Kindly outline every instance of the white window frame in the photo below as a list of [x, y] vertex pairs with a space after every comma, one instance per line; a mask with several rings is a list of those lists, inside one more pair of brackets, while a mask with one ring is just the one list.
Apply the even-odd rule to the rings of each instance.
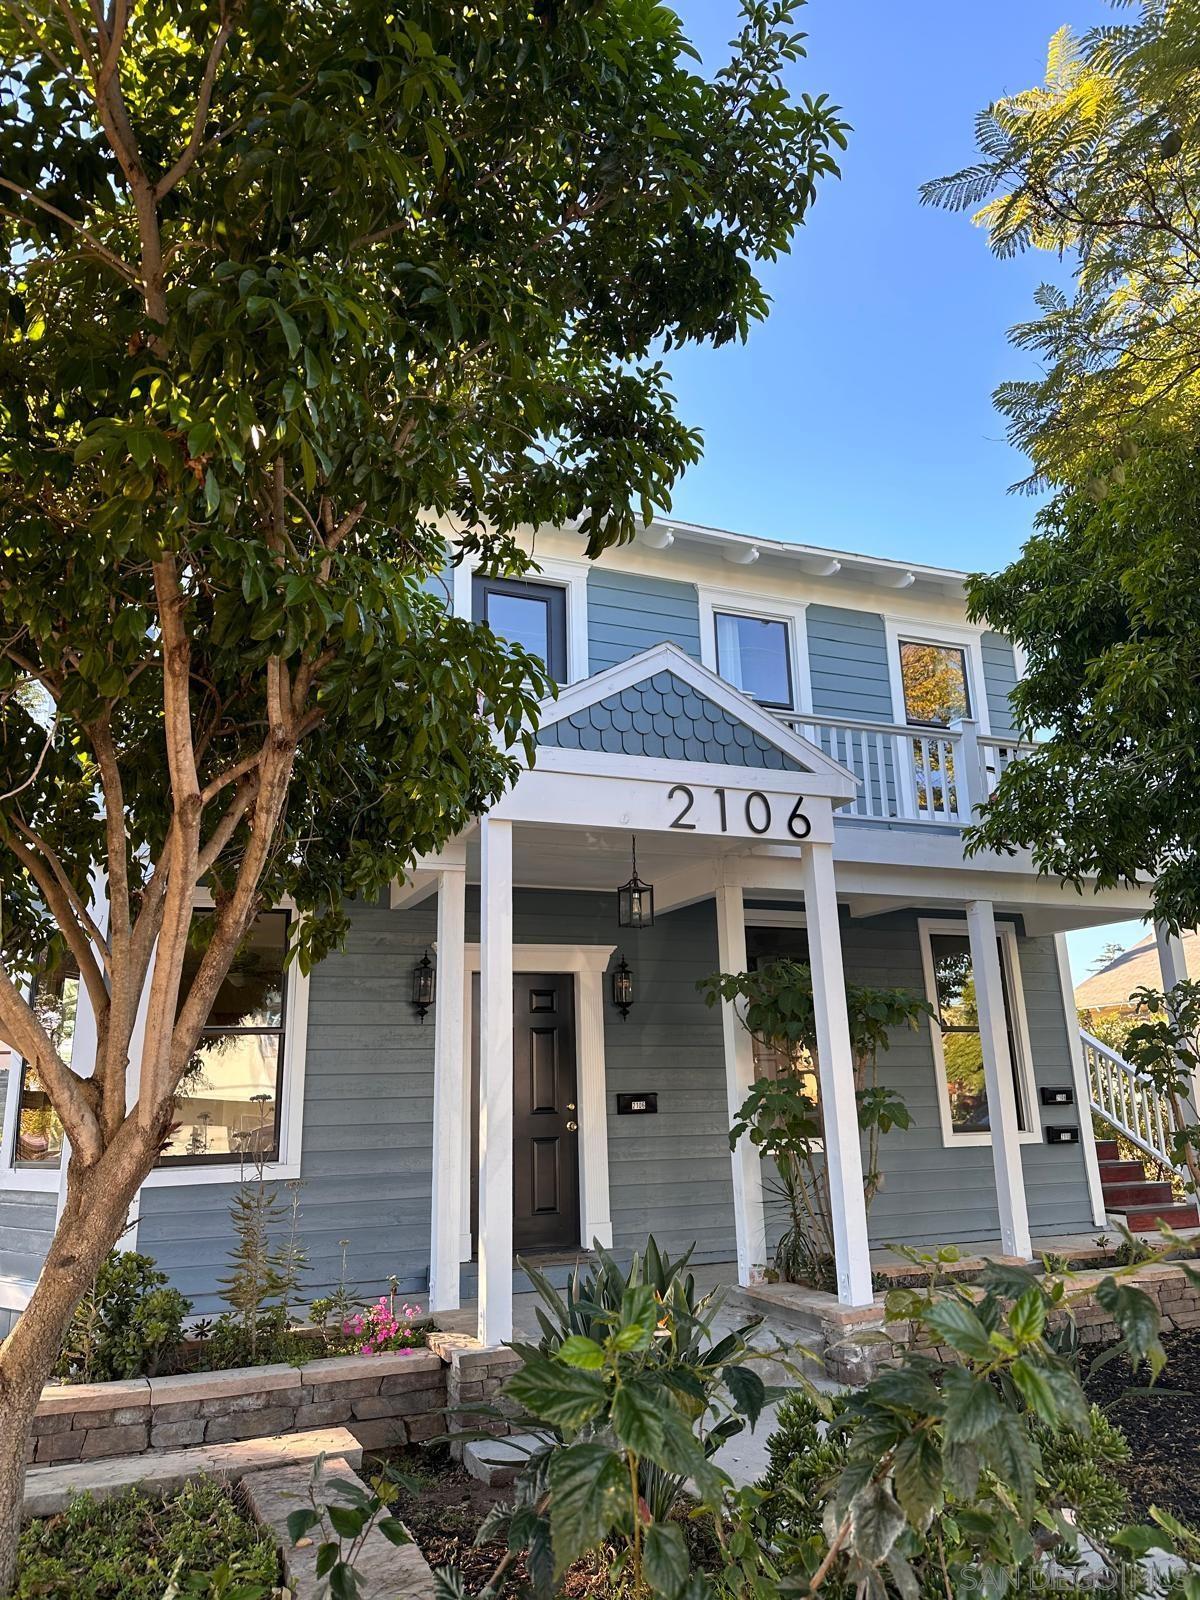
[[971, 705], [970, 714], [979, 735], [990, 736], [990, 719], [981, 643], [982, 628], [961, 624], [915, 621], [892, 615], [884, 615], [885, 633], [894, 722], [901, 727], [911, 727], [919, 734], [925, 725], [909, 724], [906, 710], [901, 665], [900, 645], [910, 643], [957, 648], [963, 651]]
[[700, 621], [701, 660], [703, 665], [719, 675], [716, 623], [717, 613], [743, 616], [756, 620], [784, 623], [788, 644], [790, 677], [794, 703], [791, 708], [761, 707], [768, 714], [798, 717], [812, 712], [812, 695], [806, 619], [807, 603], [779, 604], [747, 592], [697, 586]]
[[[566, 662], [567, 684], [573, 684], [589, 677], [589, 656], [587, 594], [588, 561], [559, 557], [543, 557], [534, 555], [538, 567], [527, 575], [529, 584], [560, 588], [565, 591], [566, 627]], [[476, 558], [468, 556], [452, 571], [453, 615], [468, 621], [473, 618], [473, 579], [480, 565]]]
[[[1018, 1058], [1014, 1065], [1021, 1089], [1028, 1128], [1017, 1135], [1021, 1144], [1038, 1144], [1042, 1138], [1032, 1049], [1019, 956], [1019, 945], [1015, 929], [1011, 923], [997, 922], [996, 927], [1009, 1001], [1012, 1007], [1011, 1030]], [[938, 1002], [930, 935], [939, 933], [967, 937], [968, 926], [965, 918], [918, 918], [918, 932], [926, 996], [935, 1013], [929, 1023], [943, 1146], [949, 1148], [991, 1145], [992, 1132], [955, 1132], [952, 1123], [942, 1032], [937, 1019]]]
[[[264, 1178], [274, 1182], [300, 1177], [310, 979], [294, 962], [288, 969], [285, 990], [284, 1047], [280, 1117], [279, 1158], [264, 1165]], [[9, 1078], [4, 1108], [3, 1138], [0, 1144], [0, 1190], [34, 1193], [60, 1193], [64, 1165], [41, 1168], [15, 1166], [16, 1126], [24, 1061], [16, 1051], [10, 1051]], [[230, 1162], [206, 1164], [200, 1162], [174, 1167], [155, 1167], [143, 1182], [143, 1188], [166, 1188], [197, 1184], [236, 1184], [242, 1177], [242, 1167]], [[211, 909], [213, 903], [210, 894], [197, 892], [193, 910]], [[135, 1095], [139, 1064], [134, 1060], [129, 1068], [129, 1098]], [[293, 902], [288, 898], [266, 909], [289, 911], [293, 920], [297, 913]], [[79, 1007], [91, 1009], [81, 982]]]

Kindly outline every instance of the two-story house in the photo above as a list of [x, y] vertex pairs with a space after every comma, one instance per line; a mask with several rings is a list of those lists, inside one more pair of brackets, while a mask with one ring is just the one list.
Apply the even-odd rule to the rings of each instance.
[[[1149, 897], [1131, 890], [1080, 893], [1036, 874], [1025, 857], [964, 856], [961, 828], [1021, 750], [1008, 700], [1022, 667], [1009, 641], [966, 619], [962, 574], [664, 521], [590, 564], [574, 532], [541, 529], [534, 544], [542, 573], [522, 582], [448, 572], [447, 602], [542, 655], [562, 689], [543, 709], [536, 763], [479, 823], [395, 887], [388, 904], [354, 906], [348, 945], [306, 977], [283, 966], [288, 910], [266, 912], [216, 1003], [192, 1095], [181, 1103], [172, 1145], [141, 1192], [131, 1237], [207, 1312], [231, 1242], [227, 1207], [241, 1166], [257, 1152], [271, 1178], [297, 1181], [314, 1295], [344, 1275], [360, 1291], [398, 1283], [442, 1312], [477, 1297], [481, 1335], [491, 1344], [510, 1335], [515, 1253], [567, 1258], [598, 1240], [626, 1254], [653, 1235], [749, 1282], [769, 1259], [774, 1219], [754, 1147], [728, 1148], [731, 1119], [763, 1064], [734, 1013], [707, 1007], [697, 980], [782, 952], [812, 963], [840, 1299], [854, 1305], [871, 1298], [870, 1248], [897, 1241], [985, 1243], [1028, 1258], [1038, 1238], [1100, 1227], [1107, 1216], [1089, 1107], [1096, 1094], [1077, 1027], [1064, 940], [1067, 930], [1146, 914]], [[60, 1206], [63, 1137], [37, 1086], [16, 1062], [8, 1074], [0, 1155], [0, 1320], [23, 1306]], [[939, 1020], [897, 1037], [880, 1068], [915, 1120], [882, 1141], [883, 1184], [867, 1219], [844, 991], [846, 979], [920, 991]], [[47, 996], [79, 1050], [91, 1023], [68, 975]]]

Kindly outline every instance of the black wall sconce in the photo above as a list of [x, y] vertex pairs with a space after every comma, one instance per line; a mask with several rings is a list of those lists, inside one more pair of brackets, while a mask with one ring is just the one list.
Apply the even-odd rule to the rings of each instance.
[[620, 926], [636, 929], [651, 927], [654, 921], [654, 894], [653, 885], [645, 883], [639, 878], [637, 871], [636, 842], [636, 837], [632, 842], [632, 878], [617, 889], [618, 905], [618, 922]]
[[634, 1002], [634, 991], [633, 972], [622, 954], [611, 976], [612, 1000], [614, 1007], [620, 1011], [622, 1020], [626, 1019]]
[[436, 989], [436, 971], [427, 950], [421, 959], [413, 968], [412, 979], [411, 1002], [422, 1023], [428, 1011], [434, 1004]]

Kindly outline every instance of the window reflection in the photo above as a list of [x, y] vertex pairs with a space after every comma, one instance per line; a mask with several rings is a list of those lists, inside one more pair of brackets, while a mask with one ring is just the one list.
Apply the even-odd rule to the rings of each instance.
[[717, 612], [715, 616], [718, 672], [729, 683], [760, 703], [768, 706], [790, 709], [793, 705], [787, 624], [780, 620]]
[[[57, 1169], [61, 1163], [64, 1138], [63, 1128], [34, 1065], [21, 1062], [21, 1082], [13, 1164], [21, 1168]], [[33, 995], [34, 1011], [63, 1060], [70, 1065], [72, 1061], [79, 989], [79, 971], [73, 960], [67, 959], [35, 981]]]
[[[284, 911], [261, 913], [233, 962], [211, 1008], [209, 1020], [180, 1089], [176, 1114], [162, 1158], [164, 1164], [252, 1159], [272, 1160], [278, 1157], [280, 1091], [284, 1052], [285, 975], [288, 917]], [[206, 921], [212, 913], [201, 911], [194, 916], [196, 938], [189, 945], [180, 992], [181, 1005], [199, 968], [205, 947]]]
[[[931, 933], [930, 938], [938, 1016], [941, 1024], [941, 1043], [952, 1129], [956, 1133], [990, 1132], [990, 1120], [981, 1037], [969, 941], [966, 935]], [[1022, 1087], [1003, 942], [997, 939], [1003, 997], [1019, 1129], [1025, 1131], [1028, 1125]]]

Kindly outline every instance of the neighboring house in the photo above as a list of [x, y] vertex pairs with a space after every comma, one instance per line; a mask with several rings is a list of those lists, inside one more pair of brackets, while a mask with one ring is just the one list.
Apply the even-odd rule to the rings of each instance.
[[[204, 1064], [163, 1161], [141, 1191], [132, 1236], [207, 1313], [231, 1242], [228, 1208], [240, 1165], [257, 1151], [276, 1180], [298, 1179], [314, 1295], [346, 1275], [363, 1292], [398, 1281], [440, 1311], [477, 1296], [484, 1339], [510, 1335], [514, 1251], [563, 1261], [597, 1240], [628, 1256], [648, 1235], [749, 1280], [769, 1261], [775, 1223], [752, 1146], [730, 1153], [726, 1130], [762, 1062], [733, 1014], [707, 1008], [697, 980], [781, 952], [812, 961], [841, 1298], [852, 1305], [871, 1299], [869, 1245], [993, 1242], [1026, 1257], [1038, 1238], [1101, 1226], [1105, 1220], [1064, 933], [1145, 914], [1149, 896], [1127, 889], [1080, 894], [1035, 874], [1027, 855], [963, 857], [962, 826], [1009, 762], [1022, 756], [1008, 702], [1020, 665], [1008, 640], [966, 619], [962, 574], [663, 521], [591, 564], [574, 533], [541, 529], [535, 547], [544, 575], [523, 583], [447, 573], [448, 603], [542, 654], [563, 688], [543, 709], [537, 764], [481, 822], [394, 887], [389, 903], [355, 906], [346, 947], [305, 977], [282, 966], [287, 909], [267, 913], [220, 994], [202, 1050]], [[0, 1150], [0, 1307], [19, 1310], [37, 1273], [61, 1198], [61, 1136], [34, 1083], [12, 1071]], [[881, 1063], [882, 1080], [905, 1097], [915, 1124], [882, 1140], [883, 1187], [866, 1221], [843, 977], [921, 991], [938, 1009], [941, 1025], [899, 1034]], [[51, 1020], [86, 1050], [92, 1021], [68, 972], [44, 987]]]
[[[1139, 942], [1118, 954], [1097, 971], [1075, 987], [1076, 1006], [1091, 1013], [1093, 1019], [1130, 1015], [1135, 1011], [1130, 996], [1140, 988], [1163, 989], [1162, 971], [1155, 934], [1151, 932]], [[1180, 940], [1187, 973], [1192, 979], [1200, 979], [1200, 932], [1193, 930], [1183, 933]]]

